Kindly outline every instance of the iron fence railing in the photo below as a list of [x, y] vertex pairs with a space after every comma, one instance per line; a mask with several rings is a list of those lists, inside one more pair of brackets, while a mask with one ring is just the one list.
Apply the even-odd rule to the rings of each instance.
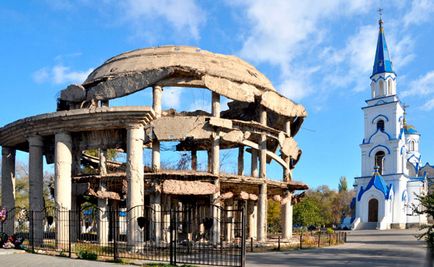
[[192, 205], [170, 210], [162, 210], [145, 206], [139, 206], [129, 209], [100, 209], [94, 206], [89, 206], [76, 211], [48, 208], [41, 211], [29, 211], [18, 208], [9, 211], [10, 216], [2, 224], [2, 230], [6, 229], [3, 225], [13, 225], [6, 234], [19, 234], [27, 240], [25, 244], [31, 251], [74, 257], [81, 257], [85, 254], [105, 259], [117, 260], [122, 259], [134, 259], [152, 261], [164, 261], [173, 264], [179, 263], [222, 266], [245, 266], [245, 214], [243, 209], [235, 210], [224, 209], [219, 206], [196, 206]]

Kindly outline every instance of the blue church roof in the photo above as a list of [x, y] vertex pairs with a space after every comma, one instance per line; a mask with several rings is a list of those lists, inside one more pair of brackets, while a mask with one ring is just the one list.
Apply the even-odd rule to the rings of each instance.
[[375, 169], [374, 173], [365, 189], [364, 190], [363, 185], [360, 189], [357, 199], [359, 201], [365, 192], [367, 191], [373, 186], [384, 194], [385, 200], [390, 199], [391, 195], [392, 183], [388, 186], [378, 171], [378, 166], [376, 166]]
[[405, 125], [404, 128], [404, 133], [407, 134], [416, 134], [418, 133], [414, 126], [410, 125]]
[[376, 53], [373, 67], [373, 71], [371, 77], [379, 73], [389, 72], [394, 73], [392, 69], [392, 62], [390, 59], [384, 32], [383, 26], [383, 22], [380, 18], [379, 23], [379, 33], [377, 43]]

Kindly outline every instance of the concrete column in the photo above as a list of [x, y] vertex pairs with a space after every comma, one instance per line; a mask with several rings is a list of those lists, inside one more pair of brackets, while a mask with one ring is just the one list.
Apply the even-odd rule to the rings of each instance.
[[1, 183], [2, 203], [2, 207], [8, 211], [8, 219], [3, 225], [3, 230], [6, 234], [11, 235], [14, 233], [15, 210], [11, 211], [15, 206], [15, 159], [16, 153], [15, 149], [7, 147], [2, 147], [2, 178]]
[[[267, 142], [267, 138], [265, 132], [261, 134], [260, 142], [259, 147], [260, 145], [260, 171], [259, 173], [261, 178], [266, 178], [266, 162]], [[266, 109], [262, 106], [260, 113], [260, 123], [265, 126], [267, 125], [267, 116]]]
[[142, 125], [139, 124], [135, 125], [130, 125], [127, 130], [127, 170], [128, 190], [127, 203], [128, 217], [127, 234], [128, 246], [133, 247], [139, 244], [141, 235], [137, 221], [137, 218], [143, 216], [144, 194], [144, 176], [143, 153], [144, 129]]
[[260, 185], [260, 191], [258, 201], [258, 222], [257, 235], [257, 239], [260, 241], [266, 241], [267, 237], [267, 184], [265, 180], [264, 183]]
[[238, 175], [242, 176], [244, 173], [244, 146], [240, 146], [238, 150]]
[[160, 142], [154, 136], [154, 138], [152, 142], [152, 166], [154, 171], [159, 171], [161, 166], [160, 161]]
[[33, 136], [28, 139], [29, 145], [29, 206], [31, 211], [33, 211], [33, 226], [34, 231], [33, 236], [35, 245], [41, 245], [43, 238], [43, 221], [44, 217], [43, 212], [44, 207], [43, 192], [43, 148], [44, 144], [41, 136]]
[[196, 150], [192, 150], [191, 153], [191, 169], [195, 171], [197, 170], [197, 152]]
[[161, 193], [159, 192], [154, 192], [151, 196], [151, 205], [153, 217], [152, 221], [153, 227], [153, 231], [154, 241], [158, 244], [160, 243], [162, 235], [160, 234], [162, 233], [161, 228], [162, 221], [161, 206]]
[[220, 95], [218, 93], [212, 92], [212, 116], [216, 117], [220, 117]]
[[107, 170], [107, 150], [104, 150], [100, 149], [99, 154], [99, 163], [100, 175], [105, 176], [103, 175], [107, 175], [108, 171]]
[[55, 135], [55, 202], [57, 210], [56, 231], [56, 243], [58, 247], [64, 247], [68, 245], [69, 241], [69, 212], [71, 208], [72, 183], [71, 179], [72, 167], [72, 140], [70, 134], [66, 132], [62, 132]]
[[228, 199], [230, 200], [226, 200], [225, 207], [226, 211], [227, 219], [228, 220], [226, 226], [225, 241], [229, 241], [233, 240], [234, 236], [234, 229], [233, 225], [234, 221], [233, 214], [233, 204], [234, 204], [232, 199]]
[[248, 225], [249, 227], [248, 238], [252, 238], [256, 240], [257, 238], [257, 205], [255, 201], [249, 200], [248, 202], [247, 215]]
[[[290, 181], [291, 179], [291, 172], [289, 168], [290, 161], [290, 157], [288, 156], [282, 156], [282, 157], [285, 162], [285, 166], [288, 168], [284, 168], [283, 173], [283, 181]], [[290, 120], [288, 118], [287, 121], [285, 123], [285, 132], [289, 135], [287, 136], [291, 136]]]
[[163, 217], [163, 227], [164, 237], [163, 237], [165, 242], [168, 243], [170, 242], [170, 224], [171, 216], [170, 218], [171, 202], [171, 197], [168, 195], [166, 195], [162, 198], [164, 198], [164, 205], [162, 213], [163, 212], [164, 212]]
[[[108, 203], [108, 199], [101, 199], [99, 198], [97, 202], [98, 208], [97, 214], [98, 218], [97, 233], [98, 237], [98, 241], [100, 245], [108, 245], [109, 239], [108, 241], [109, 229], [109, 220], [108, 215], [109, 217], [108, 209], [109, 211]], [[100, 164], [100, 175], [103, 176], [107, 175], [107, 150], [101, 148], [99, 152]], [[101, 192], [105, 192], [107, 188], [106, 182], [101, 179], [99, 182], [99, 189]]]
[[162, 92], [163, 90], [161, 86], [156, 85], [156, 86], [153, 87], [153, 108], [155, 112], [155, 114], [157, 118], [161, 117], [161, 110], [162, 112], [161, 104]]
[[292, 238], [292, 227], [293, 213], [293, 209], [291, 201], [291, 197], [292, 197], [290, 192], [286, 192], [286, 196], [284, 197], [288, 197], [290, 198], [288, 202], [284, 204], [281, 208], [282, 224], [282, 229], [283, 239], [288, 239]]
[[257, 177], [259, 176], [258, 167], [258, 151], [252, 148], [251, 155], [251, 176], [253, 177]]
[[217, 176], [214, 182], [215, 185], [219, 190], [218, 192], [212, 195], [212, 212], [213, 216], [212, 239], [213, 243], [216, 244], [220, 241], [220, 216], [221, 218], [220, 201], [215, 202], [215, 200], [219, 198], [220, 195], [220, 181], [218, 176], [219, 174], [220, 164], [219, 160], [220, 148], [219, 143], [220, 139], [218, 130], [213, 134], [212, 147], [212, 173]]

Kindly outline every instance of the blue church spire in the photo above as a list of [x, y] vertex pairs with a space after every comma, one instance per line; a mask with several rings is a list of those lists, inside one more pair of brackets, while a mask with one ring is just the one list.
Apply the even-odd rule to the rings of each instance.
[[381, 16], [380, 15], [379, 24], [379, 33], [377, 43], [376, 53], [373, 67], [373, 71], [371, 77], [375, 75], [375, 74], [387, 72], [394, 73], [392, 69], [392, 62], [390, 59], [386, 41], [384, 32], [383, 23]]

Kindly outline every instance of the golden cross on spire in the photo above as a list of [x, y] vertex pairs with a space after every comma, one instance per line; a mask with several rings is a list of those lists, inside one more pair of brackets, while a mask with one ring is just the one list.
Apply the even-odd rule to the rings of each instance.
[[376, 11], [378, 11], [380, 17], [380, 21], [382, 18], [383, 10], [384, 9], [380, 8]]

